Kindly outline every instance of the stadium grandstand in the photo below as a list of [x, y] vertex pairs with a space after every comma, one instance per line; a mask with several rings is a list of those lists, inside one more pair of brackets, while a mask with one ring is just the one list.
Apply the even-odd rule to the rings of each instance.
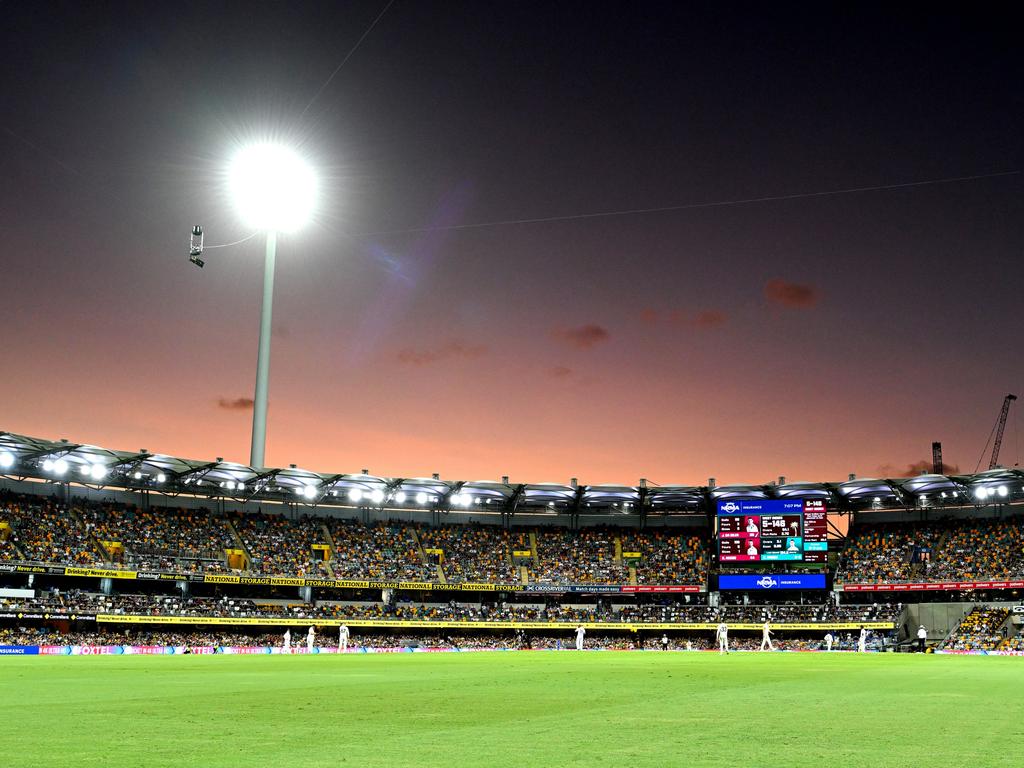
[[[1001, 469], [970, 475], [733, 486], [600, 486], [451, 481], [320, 473], [294, 468], [260, 470], [221, 461], [199, 461], [0, 433], [0, 582], [0, 625], [7, 639], [69, 646], [88, 638], [103, 645], [201, 639], [219, 647], [239, 642], [280, 646], [285, 631], [304, 632], [313, 625], [326, 647], [345, 624], [354, 646], [563, 647], [582, 624], [593, 647], [628, 647], [707, 648], [719, 622], [731, 626], [736, 648], [757, 642], [763, 623], [770, 622], [783, 649], [818, 649], [829, 632], [839, 649], [856, 648], [859, 630], [867, 629], [873, 650], [911, 649], [920, 625], [927, 627], [929, 649], [947, 652], [1021, 652], [1020, 605], [1024, 576], [1024, 472]], [[735, 564], [720, 559], [717, 511], [778, 501], [820, 504], [829, 517], [827, 557], [798, 562]], [[813, 575], [821, 580], [794, 590], [769, 590], [779, 578]], [[737, 573], [759, 577], [744, 589], [722, 587]]]

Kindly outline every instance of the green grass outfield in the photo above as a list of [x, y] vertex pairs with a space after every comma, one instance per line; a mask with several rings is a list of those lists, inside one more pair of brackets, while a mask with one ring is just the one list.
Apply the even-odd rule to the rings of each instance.
[[1020, 766], [1024, 741], [1024, 658], [863, 654], [779, 653], [583, 652], [566, 651], [320, 656], [0, 657], [0, 763], [7, 768], [194, 766], [276, 767], [535, 766], [844, 766]]

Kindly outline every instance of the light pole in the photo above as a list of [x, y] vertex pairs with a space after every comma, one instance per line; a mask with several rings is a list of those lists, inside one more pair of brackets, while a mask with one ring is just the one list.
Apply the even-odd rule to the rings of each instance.
[[250, 460], [250, 467], [264, 468], [265, 454], [267, 409], [268, 399], [269, 375], [274, 275], [276, 254], [276, 231], [268, 230], [266, 234], [266, 242], [263, 289], [258, 350]]
[[254, 403], [250, 466], [259, 469], [265, 467], [265, 452], [272, 324], [273, 294], [277, 233], [295, 231], [310, 218], [316, 195], [316, 179], [308, 164], [292, 150], [274, 144], [259, 144], [243, 149], [234, 159], [229, 174], [231, 193], [237, 207], [246, 223], [266, 233], [265, 263]]

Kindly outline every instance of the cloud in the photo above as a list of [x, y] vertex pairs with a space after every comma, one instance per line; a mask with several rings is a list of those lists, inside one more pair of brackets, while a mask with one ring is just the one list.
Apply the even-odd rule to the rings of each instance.
[[566, 329], [557, 329], [552, 333], [556, 338], [579, 349], [588, 349], [598, 344], [608, 341], [611, 335], [607, 329], [597, 324], [592, 323]]
[[780, 278], [773, 278], [767, 282], [764, 288], [764, 293], [769, 302], [788, 308], [797, 309], [804, 309], [812, 307], [818, 303], [820, 296], [819, 290], [815, 286], [787, 281]]
[[699, 312], [693, 317], [692, 324], [698, 328], [708, 329], [723, 326], [729, 318], [725, 312], [718, 310], [704, 310]]
[[560, 365], [550, 368], [548, 372], [551, 377], [556, 378], [565, 378], [571, 376], [573, 372], [572, 368]]
[[225, 410], [236, 411], [245, 411], [252, 410], [255, 401], [251, 398], [245, 397], [240, 397], [232, 399], [222, 397], [217, 399], [217, 407]]
[[[914, 477], [924, 473], [931, 473], [933, 468], [931, 460], [922, 460], [906, 465], [902, 468], [889, 464], [883, 465], [878, 468], [878, 474], [883, 477]], [[961, 473], [958, 465], [942, 464], [942, 474], [953, 475]]]
[[483, 356], [489, 351], [485, 345], [471, 345], [458, 340], [454, 340], [433, 348], [421, 349], [405, 348], [399, 351], [397, 358], [401, 363], [418, 366], [428, 365], [448, 359], [456, 358], [467, 359], [473, 359]]
[[678, 327], [702, 329], [710, 329], [720, 327], [728, 322], [729, 317], [726, 312], [715, 309], [707, 309], [691, 312], [677, 309], [666, 313], [665, 317], [670, 324]]
[[640, 318], [643, 323], [650, 326], [656, 325], [660, 319], [660, 313], [658, 310], [650, 308], [645, 308], [640, 313]]

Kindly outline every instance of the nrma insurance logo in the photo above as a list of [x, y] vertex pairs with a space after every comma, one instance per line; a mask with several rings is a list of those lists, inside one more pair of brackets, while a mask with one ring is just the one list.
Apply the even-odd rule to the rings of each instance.
[[772, 577], [767, 575], [762, 577], [755, 583], [760, 587], [764, 589], [770, 589], [776, 587], [779, 583]]
[[732, 501], [728, 501], [730, 502], [725, 503], [720, 506], [720, 509], [722, 512], [729, 513], [739, 512], [741, 509], [740, 505]]

